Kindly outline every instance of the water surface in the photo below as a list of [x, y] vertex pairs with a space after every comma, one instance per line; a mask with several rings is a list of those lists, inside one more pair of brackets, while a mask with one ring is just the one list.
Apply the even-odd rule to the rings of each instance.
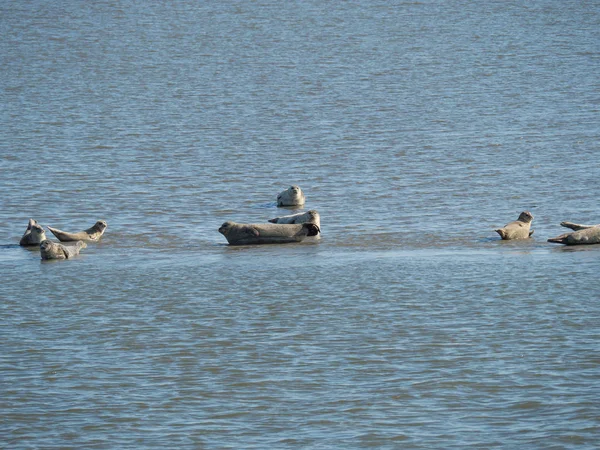
[[[545, 240], [562, 233], [561, 220], [598, 224], [599, 71], [600, 7], [596, 2], [380, 2], [177, 2], [164, 5], [106, 1], [89, 4], [31, 1], [0, 5], [0, 271], [2, 275], [0, 311], [0, 443], [7, 448], [559, 448], [595, 448], [600, 437], [599, 287], [600, 247], [556, 247]], [[223, 221], [261, 222], [296, 210], [275, 207], [275, 195], [293, 183], [302, 186], [308, 200], [303, 210], [318, 209], [322, 218], [322, 238], [318, 244], [230, 247], [217, 230]], [[110, 225], [102, 240], [71, 261], [41, 262], [38, 251], [17, 246], [29, 218], [65, 230], [82, 230], [102, 218]], [[523, 209], [534, 213], [532, 240], [503, 243], [492, 230], [516, 218]]]

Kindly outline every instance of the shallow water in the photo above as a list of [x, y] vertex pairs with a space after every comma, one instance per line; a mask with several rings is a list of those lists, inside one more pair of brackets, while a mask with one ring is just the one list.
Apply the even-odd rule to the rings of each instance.
[[[600, 246], [564, 248], [545, 241], [563, 232], [561, 220], [600, 224], [597, 205], [600, 6], [593, 2], [345, 2], [341, 4], [261, 2], [178, 2], [167, 5], [109, 1], [91, 4], [31, 1], [0, 6], [0, 170], [0, 297], [0, 412], [0, 443], [7, 448], [477, 448], [595, 448], [600, 435], [599, 295]], [[296, 210], [276, 207], [275, 195], [293, 183], [302, 186], [307, 198], [306, 208], [320, 211], [323, 235], [319, 243], [230, 247], [217, 231], [223, 221], [261, 222]], [[40, 262], [39, 251], [17, 246], [29, 220], [76, 232], [103, 218], [110, 224], [103, 239], [72, 260]], [[493, 230], [516, 218], [523, 209], [534, 213], [532, 240], [503, 243]]]

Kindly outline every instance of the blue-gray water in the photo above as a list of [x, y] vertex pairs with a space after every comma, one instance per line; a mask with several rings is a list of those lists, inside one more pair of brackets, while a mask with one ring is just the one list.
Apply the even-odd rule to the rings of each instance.
[[[600, 3], [580, 0], [514, 1], [230, 2], [28, 1], [0, 3], [0, 448], [320, 448], [439, 448], [592, 449], [600, 439], [600, 246], [565, 248], [545, 241], [563, 232], [561, 220], [599, 224]], [[257, 223], [292, 211], [275, 207], [275, 196], [291, 184], [300, 184], [307, 196], [306, 208], [321, 212], [323, 237], [319, 243], [231, 248], [216, 230], [226, 220]], [[39, 251], [17, 246], [29, 218], [66, 230], [82, 230], [102, 218], [110, 224], [104, 238], [70, 261], [40, 262]], [[532, 240], [502, 243], [493, 229], [517, 218], [523, 209], [534, 213]]]

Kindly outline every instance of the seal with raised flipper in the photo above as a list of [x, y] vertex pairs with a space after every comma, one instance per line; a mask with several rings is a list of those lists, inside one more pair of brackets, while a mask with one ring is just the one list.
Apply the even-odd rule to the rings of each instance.
[[71, 258], [79, 254], [81, 249], [87, 247], [86, 243], [80, 240], [70, 244], [55, 243], [49, 240], [44, 240], [40, 245], [41, 260], [50, 260], [57, 259], [62, 260]]
[[95, 223], [92, 227], [86, 230], [72, 233], [63, 231], [49, 226], [47, 228], [62, 242], [78, 241], [81, 240], [85, 242], [98, 242], [105, 231], [107, 227], [107, 221], [101, 220]]
[[569, 228], [576, 231], [591, 228], [600, 227], [600, 224], [594, 225], [577, 224], [572, 222], [564, 221], [559, 224], [564, 227]]
[[575, 230], [575, 231], [563, 234], [554, 238], [548, 239], [548, 242], [557, 243], [568, 245], [583, 245], [600, 244], [600, 225], [590, 225], [578, 224], [570, 222], [561, 222], [561, 226]]
[[495, 230], [501, 237], [504, 240], [525, 239], [530, 237], [535, 232], [529, 228], [534, 217], [530, 212], [524, 211], [519, 216], [517, 220], [507, 224], [503, 227]]
[[305, 201], [305, 196], [300, 187], [296, 185], [292, 185], [292, 186], [278, 194], [277, 199], [277, 206], [300, 206], [304, 205]]
[[272, 218], [267, 221], [271, 223], [286, 224], [315, 223], [320, 229], [320, 214], [315, 210], [310, 210], [306, 212]]
[[28, 225], [26, 230], [19, 243], [20, 246], [31, 246], [40, 245], [46, 238], [45, 232], [43, 228], [33, 219], [29, 219]]
[[271, 223], [263, 224], [241, 224], [230, 221], [227, 221], [220, 227], [218, 231], [225, 236], [229, 244], [234, 245], [275, 244], [279, 244], [299, 242], [303, 241], [305, 238], [318, 235], [320, 231], [319, 227], [315, 223], [292, 224], [275, 224]]

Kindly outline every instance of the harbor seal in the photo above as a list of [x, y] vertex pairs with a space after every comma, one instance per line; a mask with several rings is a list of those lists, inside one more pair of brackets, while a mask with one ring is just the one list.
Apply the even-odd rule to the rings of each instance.
[[523, 239], [528, 238], [535, 232], [530, 229], [531, 223], [534, 217], [530, 212], [525, 211], [521, 213], [516, 221], [511, 222], [507, 224], [502, 228], [494, 230], [500, 235], [503, 240]]
[[44, 240], [40, 245], [41, 260], [64, 259], [69, 259], [79, 254], [81, 249], [87, 247], [86, 243], [80, 240], [72, 244], [67, 244], [55, 243], [49, 240]]
[[309, 211], [302, 213], [293, 214], [274, 218], [267, 221], [271, 223], [288, 224], [315, 223], [320, 229], [320, 216], [317, 210], [310, 210]]
[[77, 241], [81, 240], [85, 242], [98, 242], [103, 234], [107, 226], [107, 221], [100, 220], [95, 223], [92, 227], [86, 230], [78, 232], [73, 233], [67, 232], [48, 226], [47, 228], [62, 242], [66, 242]]
[[310, 236], [315, 236], [319, 234], [320, 230], [318, 226], [314, 223], [292, 224], [239, 224], [231, 221], [227, 221], [217, 230], [224, 235], [230, 245], [274, 244], [279, 244], [299, 242]]
[[305, 196], [299, 186], [294, 185], [278, 194], [277, 199], [277, 206], [300, 206], [304, 205], [305, 201]]
[[561, 222], [561, 226], [575, 230], [575, 231], [563, 234], [554, 238], [548, 239], [548, 242], [569, 245], [583, 245], [600, 244], [600, 225], [589, 225], [577, 224], [570, 222]]
[[20, 246], [29, 246], [40, 245], [46, 238], [45, 232], [43, 228], [33, 219], [29, 219], [28, 225], [26, 230], [19, 243]]

